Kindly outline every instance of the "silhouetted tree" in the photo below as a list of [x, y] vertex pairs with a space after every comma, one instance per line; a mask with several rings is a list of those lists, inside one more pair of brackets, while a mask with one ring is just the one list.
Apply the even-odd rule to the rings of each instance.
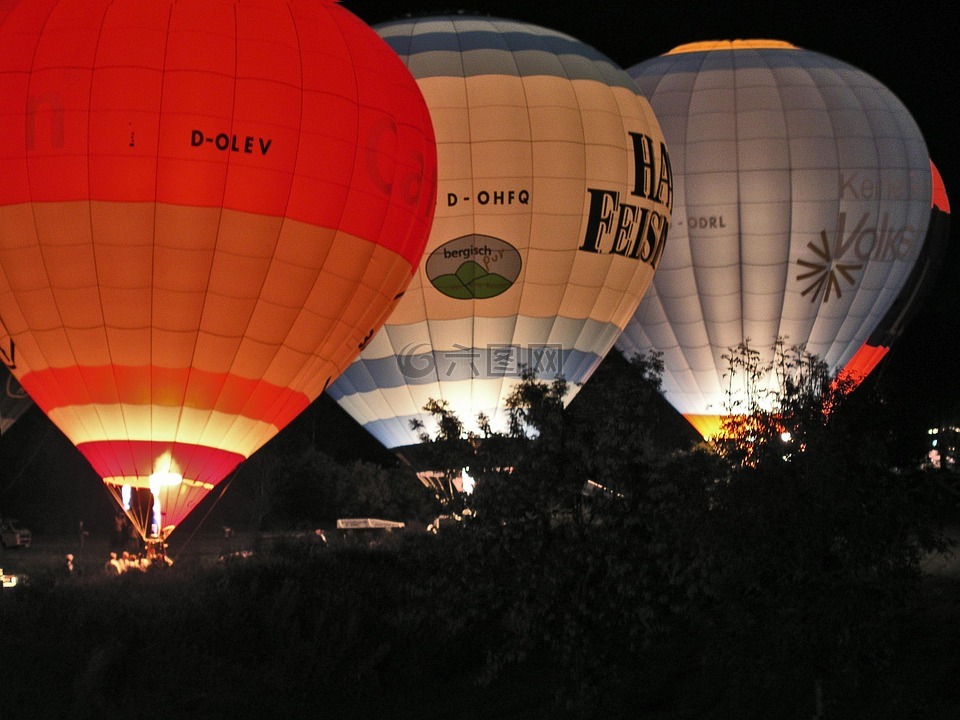
[[918, 587], [922, 554], [944, 546], [936, 521], [936, 508], [941, 501], [939, 486], [918, 469], [906, 472], [893, 468], [888, 451], [897, 426], [879, 395], [830, 376], [824, 363], [801, 348], [789, 348], [777, 341], [772, 365], [761, 367], [748, 343], [729, 350], [730, 373], [746, 373], [751, 389], [739, 411], [728, 418], [716, 447], [729, 466], [725, 480], [711, 492], [710, 535], [718, 576], [711, 590], [715, 598], [714, 666], [736, 674], [738, 681], [730, 686], [757, 696], [795, 693], [797, 716], [808, 717], [811, 705], [818, 714], [857, 684], [858, 676], [885, 663], [894, 645], [897, 613], [902, 612]]

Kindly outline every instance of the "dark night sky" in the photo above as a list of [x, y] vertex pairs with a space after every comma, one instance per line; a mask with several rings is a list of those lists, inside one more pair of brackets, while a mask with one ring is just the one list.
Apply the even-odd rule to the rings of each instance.
[[[699, 40], [745, 38], [778, 39], [833, 56], [861, 68], [888, 86], [912, 112], [925, 136], [931, 156], [941, 171], [954, 210], [960, 205], [960, 150], [954, 136], [960, 87], [954, 56], [957, 38], [950, 5], [940, 2], [837, 2], [775, 3], [742, 0], [724, 3], [684, 0], [657, 3], [638, 0], [603, 0], [599, 2], [475, 0], [463, 7], [444, 0], [349, 0], [341, 3], [371, 25], [409, 15], [442, 14], [460, 11], [529, 21], [573, 35], [627, 67], [685, 43]], [[950, 253], [925, 307], [878, 370], [879, 382], [902, 410], [906, 422], [918, 426], [960, 417], [960, 345], [955, 341], [960, 327], [955, 281], [960, 270], [959, 223], [953, 223]], [[102, 504], [103, 495], [86, 501], [85, 494], [99, 485], [86, 465], [65, 439], [35, 409], [0, 440], [0, 506], [22, 503], [30, 493], [24, 491], [37, 477], [64, 484], [81, 517], [86, 504]], [[324, 397], [287, 431], [299, 432], [345, 454], [382, 459], [391, 457], [328, 398]]]

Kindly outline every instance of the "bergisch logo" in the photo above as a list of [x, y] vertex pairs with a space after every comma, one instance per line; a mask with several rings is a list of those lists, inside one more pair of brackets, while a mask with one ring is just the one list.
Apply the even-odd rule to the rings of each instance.
[[430, 253], [425, 266], [427, 276], [434, 288], [448, 297], [466, 300], [493, 298], [507, 291], [517, 280], [522, 264], [520, 253], [509, 243], [494, 237], [477, 234], [471, 234], [454, 239], [440, 246]]

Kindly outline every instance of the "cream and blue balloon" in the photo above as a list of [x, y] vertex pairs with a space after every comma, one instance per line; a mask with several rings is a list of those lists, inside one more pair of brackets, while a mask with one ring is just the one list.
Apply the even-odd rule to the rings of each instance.
[[383, 445], [394, 449], [420, 441], [410, 421], [419, 420], [432, 432], [431, 418], [422, 410], [429, 400], [443, 401], [473, 430], [481, 412], [497, 431], [507, 427], [506, 401], [525, 366], [547, 381], [562, 375], [570, 384], [569, 401], [616, 341], [647, 288], [666, 246], [673, 199], [669, 157], [656, 116], [625, 70], [582, 41], [550, 29], [511, 20], [457, 16], [401, 20], [375, 28], [408, 66], [426, 99], [438, 142], [438, 203], [425, 255], [415, 278], [381, 330], [327, 392]]
[[654, 350], [663, 353], [665, 397], [706, 437], [717, 433], [723, 416], [743, 405], [747, 388], [729, 372], [726, 354], [743, 342], [760, 353], [759, 364], [771, 363], [778, 337], [823, 359], [834, 373], [844, 367], [891, 307], [910, 275], [927, 232], [931, 203], [930, 159], [921, 131], [905, 106], [881, 82], [845, 62], [780, 41], [757, 40], [693, 43], [627, 69], [655, 110], [671, 150], [675, 187], [674, 224], [654, 282], [616, 346], [627, 354]]

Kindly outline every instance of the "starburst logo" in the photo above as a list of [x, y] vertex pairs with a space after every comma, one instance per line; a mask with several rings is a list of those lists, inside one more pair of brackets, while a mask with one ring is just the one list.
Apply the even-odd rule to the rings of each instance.
[[807, 247], [820, 259], [812, 261], [798, 259], [798, 264], [807, 271], [797, 275], [796, 279], [801, 282], [810, 281], [802, 292], [802, 296], [810, 295], [810, 302], [814, 303], [823, 291], [823, 303], [830, 302], [832, 292], [838, 299], [842, 297], [842, 287], [839, 277], [851, 286], [855, 285], [856, 279], [852, 273], [864, 267], [861, 263], [841, 263], [832, 256], [826, 231], [821, 231], [820, 236], [821, 242], [819, 247], [813, 242], [808, 243]]

